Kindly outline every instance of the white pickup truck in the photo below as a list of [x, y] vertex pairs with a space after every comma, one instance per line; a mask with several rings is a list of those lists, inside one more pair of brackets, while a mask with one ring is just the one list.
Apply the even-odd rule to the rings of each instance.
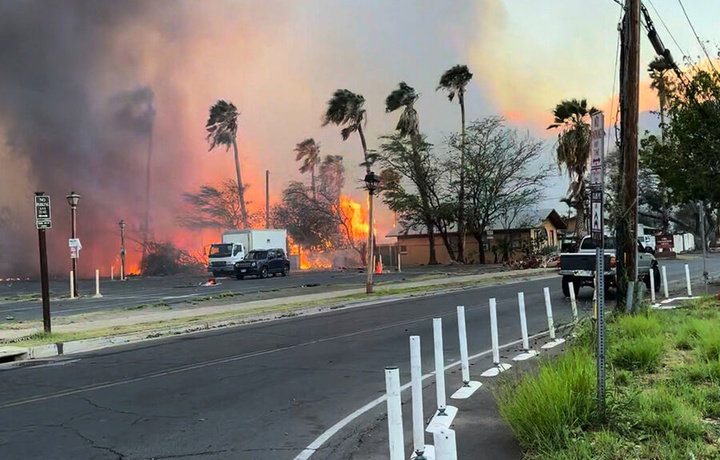
[[[576, 296], [582, 286], [594, 287], [594, 282], [596, 263], [596, 247], [590, 236], [583, 238], [576, 253], [561, 253], [560, 258], [560, 268], [559, 273], [562, 277], [562, 290], [565, 297], [570, 297], [570, 285], [572, 281]], [[651, 249], [645, 248], [638, 241], [638, 279], [643, 280], [650, 290], [650, 276], [654, 277], [655, 290], [659, 292], [661, 285], [661, 279], [658, 266]], [[616, 264], [615, 237], [605, 237], [605, 288], [616, 286]]]

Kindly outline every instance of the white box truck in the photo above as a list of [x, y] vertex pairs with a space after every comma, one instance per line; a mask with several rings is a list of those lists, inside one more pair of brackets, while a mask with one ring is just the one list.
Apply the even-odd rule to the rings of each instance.
[[283, 229], [251, 229], [247, 230], [227, 230], [222, 233], [222, 243], [212, 244], [208, 253], [208, 270], [214, 276], [233, 275], [234, 271], [234, 264], [243, 259], [249, 251], [257, 249], [269, 249], [278, 248], [283, 249], [287, 254], [287, 231]]

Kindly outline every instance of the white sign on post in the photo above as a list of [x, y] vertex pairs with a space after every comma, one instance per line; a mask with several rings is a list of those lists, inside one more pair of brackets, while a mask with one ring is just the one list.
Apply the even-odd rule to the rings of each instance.
[[48, 229], [52, 227], [51, 218], [51, 214], [50, 197], [47, 195], [37, 195], [34, 197], [35, 205], [36, 227], [38, 229]]
[[67, 241], [69, 241], [69, 245], [71, 256], [71, 258], [76, 259], [74, 258], [79, 258], [79, 253], [82, 248], [81, 241], [77, 238], [71, 238]]

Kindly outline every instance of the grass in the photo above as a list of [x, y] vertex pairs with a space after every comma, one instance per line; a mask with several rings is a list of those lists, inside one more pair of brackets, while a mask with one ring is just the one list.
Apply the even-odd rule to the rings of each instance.
[[593, 329], [588, 322], [578, 325], [577, 336], [566, 354], [551, 361], [542, 362], [537, 373], [506, 377], [495, 393], [501, 413], [515, 433], [528, 459], [539, 460], [629, 459], [694, 460], [720, 458], [720, 332], [717, 326], [720, 315], [720, 302], [710, 297], [688, 303], [685, 308], [660, 311], [645, 311], [633, 316], [614, 316], [609, 319], [607, 328], [608, 364], [606, 414], [595, 412], [594, 345]]

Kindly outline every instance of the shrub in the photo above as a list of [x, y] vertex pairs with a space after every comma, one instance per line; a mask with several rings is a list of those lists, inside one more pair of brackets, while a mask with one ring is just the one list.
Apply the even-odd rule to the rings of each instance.
[[537, 451], [556, 451], [566, 446], [574, 431], [585, 427], [590, 423], [595, 407], [595, 385], [596, 373], [595, 360], [588, 351], [581, 349], [571, 349], [567, 354], [554, 360], [543, 363], [537, 375], [521, 375], [515, 380], [506, 380], [501, 384], [496, 393], [501, 415], [507, 420], [521, 444]]

